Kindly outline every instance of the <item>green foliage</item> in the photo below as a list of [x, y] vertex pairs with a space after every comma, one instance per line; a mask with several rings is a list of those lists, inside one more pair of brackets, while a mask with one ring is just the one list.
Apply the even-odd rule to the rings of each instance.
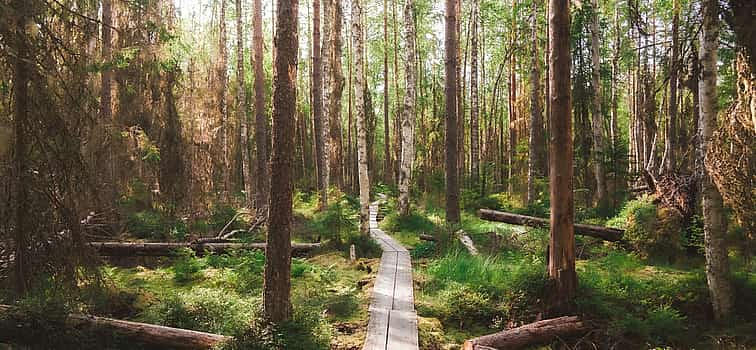
[[430, 241], [424, 241], [414, 246], [413, 250], [411, 251], [411, 255], [413, 259], [427, 258], [431, 257], [435, 255], [437, 251], [437, 243]]
[[[232, 220], [237, 213], [237, 211], [234, 207], [227, 205], [216, 205], [212, 210], [210, 218], [208, 223], [212, 229], [218, 231], [222, 229], [226, 224]], [[238, 218], [227, 230], [228, 231], [241, 228]]]
[[412, 211], [409, 215], [403, 217], [394, 212], [387, 215], [381, 223], [381, 226], [386, 230], [390, 232], [394, 232], [407, 231], [415, 233], [432, 233], [438, 230], [437, 225], [427, 218], [428, 217], [416, 211]]
[[682, 244], [682, 219], [676, 211], [665, 207], [657, 208], [651, 196], [644, 196], [638, 199], [627, 202], [625, 206], [618, 215], [606, 222], [607, 226], [625, 229], [624, 238], [630, 243], [631, 247], [643, 257], [673, 259], [681, 252]]
[[327, 350], [330, 346], [331, 328], [318, 314], [306, 310], [296, 309], [291, 320], [285, 323], [278, 325], [266, 323], [259, 317], [254, 318], [246, 328], [236, 333], [233, 340], [221, 348], [224, 350], [277, 350], [281, 349], [302, 350]]
[[496, 312], [489, 297], [486, 293], [463, 284], [449, 283], [451, 284], [440, 293], [440, 297], [444, 302], [442, 306], [442, 316], [448, 321], [458, 322], [460, 328], [464, 328], [465, 322], [472, 322], [481, 321], [485, 323], [491, 322], [492, 316]]
[[177, 257], [172, 268], [174, 276], [173, 278], [176, 283], [188, 283], [200, 277], [200, 272], [205, 268], [204, 260], [198, 259], [195, 254], [194, 250], [187, 248], [182, 248], [177, 253]]
[[138, 238], [164, 239], [169, 235], [171, 228], [171, 222], [160, 212], [156, 210], [148, 209], [149, 210], [139, 211], [129, 215], [127, 218], [126, 226], [129, 233]]
[[331, 201], [327, 208], [320, 212], [315, 213], [312, 220], [308, 222], [308, 227], [319, 234], [323, 239], [332, 240], [337, 247], [341, 246], [343, 237], [346, 233], [357, 231], [359, 223], [359, 205], [351, 201], [349, 196], [343, 196], [336, 200]]

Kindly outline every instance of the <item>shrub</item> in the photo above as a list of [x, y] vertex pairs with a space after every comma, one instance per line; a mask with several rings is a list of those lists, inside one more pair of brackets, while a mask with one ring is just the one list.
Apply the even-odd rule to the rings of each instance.
[[680, 227], [682, 226], [682, 219], [678, 213], [668, 208], [658, 208], [653, 202], [653, 198], [647, 195], [638, 199], [627, 202], [625, 206], [618, 215], [607, 221], [607, 226], [625, 229], [625, 238], [635, 250], [643, 257], [656, 257], [671, 258], [677, 256], [682, 248]]
[[204, 265], [202, 261], [196, 257], [195, 252], [191, 249], [187, 248], [183, 248], [178, 251], [177, 257], [172, 268], [174, 275], [174, 281], [178, 283], [187, 283], [192, 281], [199, 277], [200, 273], [204, 267]]
[[428, 242], [422, 242], [414, 246], [414, 249], [412, 249], [411, 254], [412, 258], [416, 259], [423, 258], [428, 258], [434, 256], [437, 250], [437, 246], [435, 242], [430, 241]]
[[[208, 223], [213, 230], [218, 231], [222, 229], [227, 224], [232, 220], [237, 213], [236, 209], [230, 206], [226, 205], [218, 205], [213, 208], [210, 218]], [[234, 223], [232, 223], [227, 230], [227, 233], [235, 229], [241, 228], [240, 223], [237, 219]]]
[[291, 320], [280, 325], [276, 325], [264, 322], [261, 317], [254, 317], [247, 327], [237, 332], [231, 342], [223, 345], [222, 349], [227, 350], [277, 350], [281, 349], [294, 350], [326, 350], [330, 348], [331, 329], [327, 322], [316, 313], [296, 309]]
[[493, 319], [495, 310], [491, 307], [492, 303], [488, 295], [467, 285], [451, 283], [440, 294], [443, 301], [442, 310], [442, 316], [445, 320], [450, 321], [458, 322], [460, 328], [464, 328], [466, 323], [478, 321], [488, 323]]
[[165, 239], [167, 236], [170, 229], [170, 221], [166, 218], [158, 211], [148, 209], [150, 210], [139, 211], [129, 215], [128, 214], [126, 226], [128, 231], [137, 238]]

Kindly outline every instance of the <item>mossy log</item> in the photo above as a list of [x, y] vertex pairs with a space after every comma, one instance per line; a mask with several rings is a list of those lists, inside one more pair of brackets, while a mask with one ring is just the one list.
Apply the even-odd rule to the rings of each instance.
[[[59, 344], [60, 348], [67, 348], [78, 341], [82, 344], [77, 348], [113, 348], [116, 339], [120, 339], [132, 349], [136, 343], [152, 347], [166, 349], [210, 349], [221, 343], [231, 340], [231, 337], [215, 334], [183, 329], [135, 322], [81, 314], [70, 314], [42, 319], [40, 315], [24, 311], [19, 308], [7, 305], [0, 305], [0, 342], [8, 342], [29, 345], [48, 344], [52, 343]], [[70, 335], [79, 339], [63, 339], [59, 334], [66, 334], [66, 329], [71, 330]], [[49, 334], [50, 329], [56, 329], [56, 334]], [[102, 339], [102, 344], [97, 345], [98, 339]], [[39, 327], [40, 324], [47, 324], [48, 327]]]
[[520, 327], [468, 340], [464, 342], [463, 350], [479, 350], [496, 349], [501, 350], [518, 349], [533, 345], [549, 343], [557, 338], [576, 334], [587, 330], [587, 327], [581, 322], [577, 316], [565, 316], [562, 317], [544, 320], [524, 325]]
[[[487, 209], [479, 209], [479, 215], [482, 219], [492, 221], [503, 222], [511, 224], [535, 227], [549, 227], [549, 219], [540, 218]], [[625, 230], [594, 225], [580, 224], [574, 224], [575, 234], [593, 237], [613, 242], [621, 240]]]
[[[189, 248], [199, 253], [209, 252], [215, 254], [221, 254], [232, 250], [249, 249], [265, 250], [267, 244], [263, 243], [183, 243], [179, 242], [171, 243], [166, 242], [150, 243], [126, 242], [91, 242], [90, 244], [101, 256], [169, 256], [174, 254], [178, 249]], [[308, 252], [316, 248], [320, 247], [320, 243], [292, 243], [292, 254], [299, 254]]]

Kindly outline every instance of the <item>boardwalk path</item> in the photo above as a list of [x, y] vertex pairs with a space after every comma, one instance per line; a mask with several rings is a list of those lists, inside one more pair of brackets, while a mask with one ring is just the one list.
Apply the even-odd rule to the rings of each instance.
[[379, 202], [373, 203], [370, 207], [370, 215], [369, 220], [371, 237], [381, 246], [383, 251], [380, 263], [380, 267], [375, 281], [370, 309], [370, 316], [365, 344], [362, 350], [418, 350], [418, 342], [417, 317], [414, 305], [411, 259], [409, 253], [402, 245], [378, 228], [377, 218]]

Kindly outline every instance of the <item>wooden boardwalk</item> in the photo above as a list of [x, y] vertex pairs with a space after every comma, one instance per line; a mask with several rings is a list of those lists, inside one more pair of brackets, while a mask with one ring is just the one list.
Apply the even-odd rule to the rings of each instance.
[[378, 201], [370, 206], [370, 215], [369, 220], [371, 237], [381, 246], [383, 251], [377, 276], [374, 285], [372, 299], [369, 310], [370, 316], [365, 344], [362, 350], [418, 350], [418, 342], [417, 317], [414, 305], [411, 259], [408, 251], [399, 243], [380, 229], [377, 223]]

